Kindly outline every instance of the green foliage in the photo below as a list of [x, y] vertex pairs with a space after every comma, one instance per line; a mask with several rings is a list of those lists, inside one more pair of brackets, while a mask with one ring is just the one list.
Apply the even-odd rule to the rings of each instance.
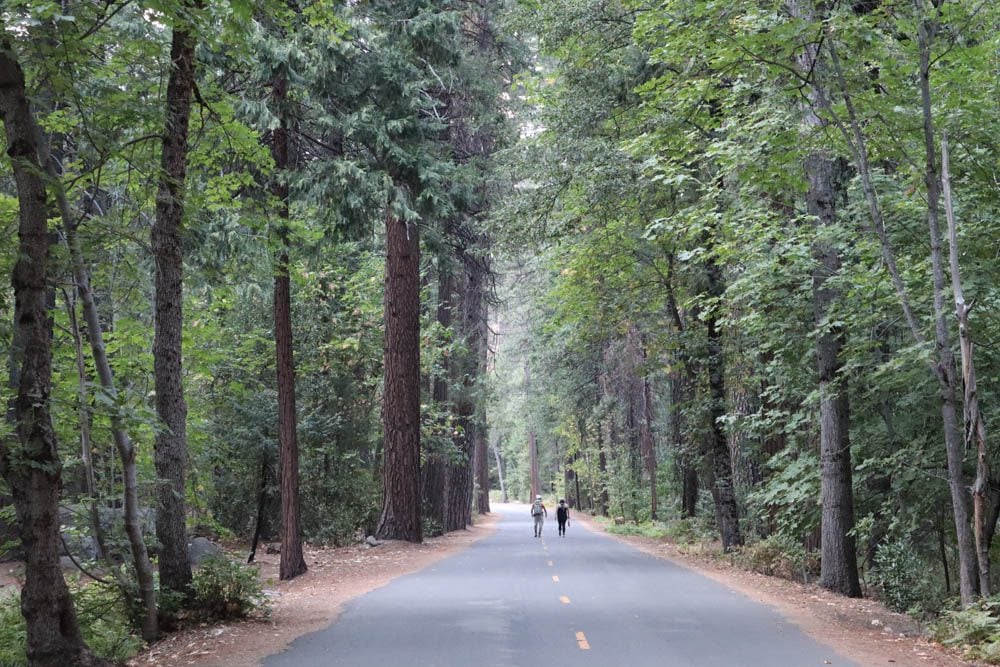
[[628, 522], [619, 525], [612, 523], [607, 525], [606, 530], [612, 534], [625, 535], [635, 535], [655, 539], [661, 539], [670, 536], [670, 530], [667, 524], [656, 521], [647, 521], [636, 524]]
[[73, 597], [85, 642], [96, 654], [114, 662], [123, 662], [137, 654], [144, 644], [131, 623], [129, 603], [116, 586], [97, 583], [89, 583], [76, 588]]
[[[136, 634], [130, 622], [126, 603], [117, 587], [94, 582], [70, 587], [84, 640], [96, 655], [117, 664], [123, 663], [136, 655], [144, 646], [142, 639]], [[0, 596], [0, 665], [7, 667], [28, 666], [26, 651], [27, 634], [23, 617], [20, 611], [19, 596], [5, 593]]]
[[819, 525], [820, 517], [819, 491], [820, 483], [818, 458], [810, 451], [794, 456], [789, 452], [783, 452], [769, 462], [769, 466], [775, 471], [763, 485], [747, 494], [748, 512], [753, 514], [761, 525], [774, 524], [779, 533], [797, 541], [802, 541]]
[[714, 534], [714, 526], [709, 525], [704, 518], [694, 518], [684, 517], [671, 520], [665, 522], [667, 539], [678, 544], [692, 544], [711, 540]]
[[27, 632], [25, 622], [20, 610], [20, 602], [19, 595], [12, 595], [5, 592], [0, 597], [0, 665], [12, 667], [27, 667], [28, 663], [26, 651]]
[[890, 608], [900, 612], [911, 611], [926, 599], [926, 591], [929, 583], [927, 579], [927, 568], [917, 554], [909, 538], [885, 541], [879, 548], [874, 560], [871, 576], [883, 602]]
[[217, 620], [226, 620], [246, 617], [255, 613], [269, 613], [267, 599], [263, 594], [257, 569], [234, 561], [224, 556], [207, 558], [194, 572], [192, 586], [194, 593], [193, 609], [208, 619]]
[[938, 642], [961, 651], [965, 659], [990, 664], [1000, 664], [1000, 599], [993, 597], [980, 601], [965, 609], [947, 611], [936, 621], [930, 625], [931, 636]]

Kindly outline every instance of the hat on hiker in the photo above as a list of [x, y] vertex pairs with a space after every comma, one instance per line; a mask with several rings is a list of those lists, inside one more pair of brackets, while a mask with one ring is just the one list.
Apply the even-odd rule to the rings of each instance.
[[540, 495], [536, 495], [536, 499], [539, 500], [543, 499], [542, 498], [542, 495], [538, 494]]

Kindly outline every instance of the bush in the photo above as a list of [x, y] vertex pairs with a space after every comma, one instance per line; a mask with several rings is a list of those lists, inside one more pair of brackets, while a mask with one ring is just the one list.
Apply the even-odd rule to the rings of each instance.
[[241, 564], [224, 557], [213, 557], [205, 560], [198, 569], [194, 572], [192, 586], [195, 592], [194, 610], [211, 619], [225, 620], [245, 617], [256, 611], [267, 613], [267, 603], [264, 597], [256, 568]]
[[928, 587], [925, 578], [926, 567], [921, 561], [908, 539], [888, 541], [879, 547], [874, 559], [872, 573], [873, 583], [879, 591], [884, 604], [894, 610], [900, 612], [906, 612], [918, 607], [925, 597], [924, 593]]

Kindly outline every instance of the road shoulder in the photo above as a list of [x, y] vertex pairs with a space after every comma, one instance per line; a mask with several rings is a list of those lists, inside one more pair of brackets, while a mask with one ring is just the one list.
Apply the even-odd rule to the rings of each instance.
[[716, 557], [684, 550], [669, 541], [639, 536], [623, 536], [606, 532], [603, 526], [582, 512], [575, 512], [572, 519], [579, 525], [632, 546], [646, 553], [694, 571], [773, 609], [816, 640], [827, 644], [845, 656], [863, 665], [897, 665], [935, 667], [961, 667], [976, 664], [963, 661], [924, 639], [918, 624], [911, 618], [890, 611], [876, 601], [869, 599], [853, 599], [834, 594], [816, 585], [807, 585], [740, 569]]

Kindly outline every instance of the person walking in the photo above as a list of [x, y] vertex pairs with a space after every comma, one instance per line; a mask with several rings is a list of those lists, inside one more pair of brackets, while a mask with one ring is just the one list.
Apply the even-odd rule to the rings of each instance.
[[537, 494], [535, 500], [531, 507], [531, 512], [534, 522], [534, 537], [541, 537], [544, 518], [547, 517], [547, 511], [542, 501], [542, 496]]
[[564, 499], [560, 499], [557, 510], [558, 532], [560, 536], [565, 537], [565, 531], [569, 523], [568, 505]]

